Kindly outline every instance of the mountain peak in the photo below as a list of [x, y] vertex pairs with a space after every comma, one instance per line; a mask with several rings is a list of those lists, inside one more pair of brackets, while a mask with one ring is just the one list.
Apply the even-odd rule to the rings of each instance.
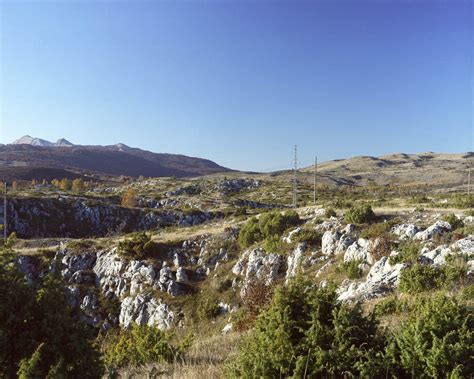
[[56, 140], [55, 146], [74, 146], [74, 144], [67, 140], [68, 139], [63, 138]]
[[25, 144], [27, 145], [47, 147], [54, 147], [59, 146], [57, 147], [70, 146], [74, 146], [73, 144], [64, 138], [59, 139], [56, 143], [53, 143], [49, 141], [39, 138], [33, 137], [29, 135], [26, 135], [12, 142], [12, 144], [17, 145]]

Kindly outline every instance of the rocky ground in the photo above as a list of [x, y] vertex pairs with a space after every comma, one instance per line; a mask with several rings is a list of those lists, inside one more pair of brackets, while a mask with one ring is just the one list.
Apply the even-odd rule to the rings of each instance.
[[[78, 318], [97, 330], [98, 335], [135, 324], [153, 326], [182, 335], [190, 331], [197, 337], [186, 362], [178, 367], [161, 367], [164, 376], [200, 377], [196, 373], [203, 368], [203, 361], [196, 358], [195, 345], [233, 341], [226, 354], [213, 363], [206, 362], [209, 377], [220, 377], [219, 368], [237, 346], [248, 310], [247, 298], [257, 284], [269, 289], [286, 283], [298, 275], [303, 275], [319, 286], [336, 285], [339, 302], [364, 302], [368, 309], [389, 296], [401, 293], [400, 280], [405, 271], [416, 265], [440, 269], [454, 261], [460, 262], [466, 273], [457, 291], [473, 285], [474, 276], [474, 217], [468, 208], [458, 207], [459, 197], [420, 196], [417, 192], [407, 195], [395, 189], [391, 194], [384, 186], [370, 192], [365, 189], [330, 193], [330, 189], [321, 189], [317, 204], [297, 208], [301, 223], [284, 231], [272, 245], [259, 241], [244, 248], [239, 241], [239, 232], [249, 219], [273, 209], [284, 211], [286, 196], [272, 202], [270, 197], [285, 189], [285, 184], [246, 177], [242, 179], [210, 178], [186, 181], [154, 179], [114, 188], [98, 188], [90, 193], [81, 194], [40, 192], [34, 196], [18, 193], [8, 203], [10, 230], [15, 230], [20, 238], [15, 243], [19, 265], [30, 283], [37, 284], [46, 273], [55, 272], [62, 277], [71, 307], [76, 310]], [[373, 204], [376, 218], [370, 223], [356, 224], [346, 221], [347, 202], [355, 204], [363, 201]], [[136, 206], [125, 208], [118, 203], [121, 195], [128, 187], [136, 190]], [[141, 231], [148, 231], [144, 244], [137, 243]], [[415, 256], [407, 254], [407, 246], [417, 245]]]

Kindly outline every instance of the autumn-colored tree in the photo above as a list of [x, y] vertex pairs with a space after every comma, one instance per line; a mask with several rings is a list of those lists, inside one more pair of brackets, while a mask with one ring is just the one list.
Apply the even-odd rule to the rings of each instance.
[[83, 179], [77, 178], [72, 181], [72, 191], [76, 193], [79, 193], [84, 191], [85, 187]]
[[135, 190], [133, 188], [129, 188], [123, 196], [121, 201], [121, 205], [125, 207], [134, 207], [136, 204], [136, 198], [137, 194]]
[[12, 184], [12, 188], [13, 190], [17, 190], [18, 188], [18, 183], [15, 181], [13, 181]]
[[38, 183], [39, 182], [35, 179], [32, 179], [31, 184], [32, 187], [35, 187]]
[[60, 181], [59, 185], [59, 189], [64, 190], [70, 190], [72, 185], [70, 180], [68, 178], [64, 178]]

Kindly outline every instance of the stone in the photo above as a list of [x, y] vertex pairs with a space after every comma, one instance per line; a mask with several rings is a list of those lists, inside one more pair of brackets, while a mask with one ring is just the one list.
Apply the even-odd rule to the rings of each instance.
[[393, 227], [391, 231], [394, 234], [400, 237], [401, 240], [405, 240], [411, 238], [413, 238], [419, 230], [417, 226], [413, 224], [401, 224]]
[[439, 236], [450, 231], [451, 231], [451, 226], [448, 222], [439, 220], [432, 225], [423, 231], [418, 232], [414, 235], [414, 239], [424, 241], [431, 239], [436, 236]]
[[170, 310], [168, 305], [151, 297], [151, 295], [145, 295], [141, 294], [134, 297], [131, 296], [124, 299], [121, 304], [119, 319], [119, 323], [123, 328], [128, 328], [132, 322], [142, 325], [156, 326], [158, 329], [163, 330], [169, 329], [172, 325], [174, 320], [174, 312]]
[[322, 253], [326, 255], [332, 255], [336, 252], [337, 244], [341, 236], [339, 232], [337, 231], [327, 231], [323, 234], [322, 239]]
[[287, 260], [286, 283], [287, 282], [298, 273], [298, 269], [300, 268], [304, 255], [306, 247], [306, 244], [302, 243], [300, 243], [288, 257]]
[[401, 271], [406, 268], [409, 264], [401, 263], [391, 265], [388, 257], [383, 257], [373, 265], [368, 274], [365, 282], [361, 282], [345, 280], [337, 290], [339, 301], [368, 300], [382, 296], [391, 291], [398, 286], [400, 277]]
[[190, 281], [187, 274], [185, 269], [181, 267], [179, 267], [176, 272], [176, 282], [186, 284], [190, 284]]
[[232, 327], [233, 327], [232, 323], [227, 323], [229, 324], [226, 324], [222, 330], [222, 334], [227, 334], [232, 331]]
[[373, 264], [373, 258], [371, 252], [374, 246], [374, 242], [367, 239], [359, 238], [358, 240], [348, 247], [344, 255], [344, 262], [346, 263], [354, 260], [358, 260], [362, 263]]

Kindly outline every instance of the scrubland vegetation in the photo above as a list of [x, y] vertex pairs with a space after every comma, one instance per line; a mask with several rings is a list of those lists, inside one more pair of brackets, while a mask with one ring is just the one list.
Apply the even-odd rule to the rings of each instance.
[[[86, 204], [76, 213], [46, 225], [29, 214], [18, 211], [16, 218], [29, 217], [30, 228], [48, 228], [51, 236], [5, 241], [0, 257], [0, 298], [5, 299], [0, 306], [0, 376], [28, 378], [94, 377], [250, 377], [327, 377], [466, 378], [474, 374], [473, 279], [470, 266], [470, 236], [474, 236], [474, 224], [470, 220], [474, 196], [428, 191], [421, 196], [416, 190], [372, 184], [361, 188], [318, 186], [317, 205], [312, 205], [311, 191], [302, 184], [299, 209], [289, 209], [290, 197], [287, 183], [272, 179], [237, 190], [222, 190], [222, 177], [196, 180], [159, 179], [131, 181], [112, 189], [100, 184], [92, 186], [81, 181], [57, 182], [51, 188], [16, 185], [10, 196], [19, 204], [25, 198], [39, 203], [59, 196]], [[375, 265], [383, 261], [389, 269], [400, 267], [396, 285], [390, 282], [376, 294], [349, 301], [339, 299], [347, 285], [364, 288]], [[105, 209], [100, 223], [110, 223], [110, 232], [81, 239], [55, 235], [60, 223], [72, 223], [77, 230], [85, 226], [77, 214], [95, 214], [94, 203]], [[118, 228], [122, 215], [132, 215], [131, 226], [158, 213], [166, 222], [152, 227]], [[424, 239], [414, 234], [425, 231], [436, 222], [446, 222], [451, 226]], [[78, 267], [101, 257], [113, 274], [91, 265], [77, 271]], [[418, 229], [407, 237], [395, 233], [395, 227], [414, 224]], [[451, 250], [438, 265], [428, 260], [445, 249]], [[132, 309], [136, 300], [141, 313], [129, 310], [131, 322], [125, 328], [126, 306]], [[169, 327], [158, 324], [171, 310], [174, 315]], [[79, 301], [71, 302], [71, 292], [75, 287]], [[467, 238], [467, 248], [455, 243]], [[97, 325], [91, 315], [99, 315]], [[60, 201], [65, 211], [68, 203]]]

